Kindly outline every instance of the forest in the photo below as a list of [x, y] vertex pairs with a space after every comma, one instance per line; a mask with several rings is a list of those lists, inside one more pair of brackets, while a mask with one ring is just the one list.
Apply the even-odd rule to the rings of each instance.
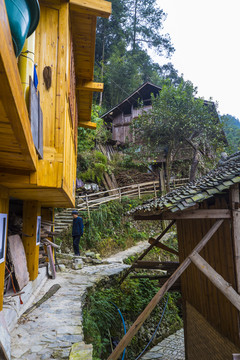
[[[114, 173], [134, 168], [143, 171], [149, 171], [149, 154], [156, 159], [159, 153], [168, 150], [168, 155], [166, 159], [166, 172], [167, 184], [172, 176], [187, 176], [192, 180], [210, 170], [217, 162], [223, 150], [230, 154], [238, 150], [240, 145], [240, 121], [231, 115], [221, 115], [217, 120], [204, 104], [207, 100], [198, 98], [197, 89], [189, 80], [185, 80], [171, 62], [171, 56], [175, 50], [170, 35], [164, 33], [163, 27], [167, 14], [158, 5], [156, 0], [151, 1], [147, 0], [112, 0], [112, 14], [109, 19], [99, 18], [97, 25], [95, 61], [95, 79], [104, 83], [104, 92], [95, 94], [92, 115], [92, 121], [97, 123], [97, 129], [95, 133], [85, 129], [79, 129], [78, 164], [78, 177], [85, 181], [90, 181], [102, 183], [104, 173]], [[101, 154], [92, 151], [98, 143], [104, 144], [111, 139], [111, 129], [107, 128], [101, 118], [103, 114], [128, 96], [146, 81], [150, 82], [163, 88], [158, 98], [153, 101], [153, 110], [145, 116], [139, 117], [132, 125], [134, 133], [141, 134], [141, 150], [139, 153], [139, 144], [130, 144], [110, 162]], [[181, 148], [185, 149], [186, 145], [190, 145], [192, 153], [187, 162], [181, 163], [174, 170], [175, 158]], [[154, 61], [153, 53], [164, 58], [165, 64], [161, 65]], [[212, 99], [208, 99], [209, 105]]]

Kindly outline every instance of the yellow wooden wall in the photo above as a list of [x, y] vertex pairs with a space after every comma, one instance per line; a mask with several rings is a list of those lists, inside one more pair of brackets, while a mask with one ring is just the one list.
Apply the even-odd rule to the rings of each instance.
[[[41, 13], [40, 22], [36, 32], [36, 38], [35, 61], [38, 64], [37, 69], [39, 80], [39, 87], [42, 111], [43, 111], [43, 160], [39, 160], [37, 174], [37, 185], [41, 186], [62, 187], [74, 203], [73, 185], [76, 175], [76, 155], [74, 149], [74, 129], [69, 110], [70, 59], [71, 53], [70, 40], [69, 3], [45, 6], [41, 5]], [[43, 71], [45, 66], [50, 66], [52, 70], [52, 83], [49, 90], [46, 89], [43, 76]]]
[[[8, 214], [9, 208], [9, 202], [8, 189], [4, 188], [5, 187], [0, 187], [0, 213], [3, 213]], [[2, 309], [3, 304], [4, 286], [5, 268], [5, 261], [0, 264], [0, 312]], [[7, 247], [7, 243], [5, 249], [5, 251]]]

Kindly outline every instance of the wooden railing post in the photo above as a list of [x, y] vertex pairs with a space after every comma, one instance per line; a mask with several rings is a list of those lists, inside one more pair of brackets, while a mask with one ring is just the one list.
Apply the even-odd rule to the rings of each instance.
[[90, 213], [88, 200], [88, 196], [86, 193], [86, 203], [88, 214], [89, 219], [90, 217]]
[[140, 185], [139, 183], [138, 185], [138, 198], [140, 199], [141, 198]]
[[118, 192], [119, 190], [119, 197], [121, 203], [121, 188], [119, 188]]
[[155, 181], [153, 185], [154, 187], [154, 196], [156, 199], [157, 195], [156, 189], [156, 185]]

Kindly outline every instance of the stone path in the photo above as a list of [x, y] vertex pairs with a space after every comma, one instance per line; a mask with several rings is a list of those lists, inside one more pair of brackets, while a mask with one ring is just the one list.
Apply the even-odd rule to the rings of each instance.
[[87, 289], [105, 278], [118, 274], [129, 266], [122, 263], [123, 259], [140, 252], [150, 245], [146, 241], [138, 244], [138, 245], [117, 254], [105, 260], [106, 264], [94, 266], [87, 266], [80, 270], [70, 270], [64, 273], [58, 273], [56, 280], [48, 280], [43, 287], [37, 297], [36, 301], [42, 297], [49, 289], [54, 284], [60, 284], [61, 288], [49, 299], [38, 308], [28, 315], [26, 321], [18, 325], [12, 332], [11, 349], [12, 360], [18, 359], [25, 360], [31, 360], [68, 359], [72, 344], [78, 343], [78, 351], [81, 357], [77, 357], [82, 360], [92, 360], [92, 345], [86, 345], [83, 341], [82, 318], [82, 303], [86, 294]]
[[[72, 270], [62, 273], [58, 273], [56, 279], [47, 281], [39, 293], [36, 301], [42, 297], [49, 289], [54, 284], [60, 284], [61, 288], [49, 299], [27, 316], [26, 320], [22, 321], [12, 332], [11, 349], [11, 359], [34, 360], [68, 359], [73, 343], [75, 352], [70, 357], [71, 360], [77, 359], [86, 360], [92, 360], [92, 345], [86, 345], [83, 340], [82, 319], [82, 304], [86, 295], [87, 289], [102, 280], [118, 274], [129, 266], [122, 263], [123, 259], [141, 252], [150, 245], [146, 242], [142, 242], [136, 246], [113, 256], [105, 260], [105, 264], [94, 266], [87, 266], [80, 270]], [[181, 350], [176, 358], [174, 350], [180, 346], [182, 347], [182, 336], [175, 335], [172, 346], [166, 338], [161, 344], [167, 343], [159, 349], [159, 345], [154, 348], [142, 359], [181, 360], [185, 357], [179, 357]]]
[[145, 354], [142, 358], [142, 360], [154, 360], [152, 359], [159, 360], [185, 360], [184, 339], [184, 333], [182, 328], [181, 330], [179, 330], [174, 334], [165, 339]]

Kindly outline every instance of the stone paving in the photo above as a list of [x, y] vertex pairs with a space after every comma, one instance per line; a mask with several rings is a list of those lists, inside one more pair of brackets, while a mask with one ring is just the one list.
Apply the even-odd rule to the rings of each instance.
[[92, 360], [92, 346], [85, 344], [83, 340], [82, 319], [82, 305], [87, 289], [103, 279], [119, 274], [123, 270], [129, 266], [122, 263], [123, 259], [140, 252], [149, 246], [148, 242], [141, 242], [136, 246], [115, 255], [105, 260], [105, 264], [94, 266], [87, 266], [80, 270], [69, 270], [68, 272], [58, 273], [56, 280], [48, 280], [41, 290], [36, 301], [42, 297], [49, 289], [54, 284], [60, 284], [61, 288], [49, 299], [27, 316], [26, 320], [22, 321], [12, 332], [11, 337], [11, 356], [12, 360], [18, 359], [25, 360], [31, 360], [68, 359], [73, 344], [77, 343], [78, 359], [85, 360]]
[[152, 359], [159, 360], [185, 360], [184, 339], [184, 334], [183, 329], [181, 329], [177, 331], [177, 332], [170, 336], [165, 339], [157, 345], [153, 347], [153, 348], [144, 355], [143, 355], [141, 359], [144, 360], [154, 360]]

